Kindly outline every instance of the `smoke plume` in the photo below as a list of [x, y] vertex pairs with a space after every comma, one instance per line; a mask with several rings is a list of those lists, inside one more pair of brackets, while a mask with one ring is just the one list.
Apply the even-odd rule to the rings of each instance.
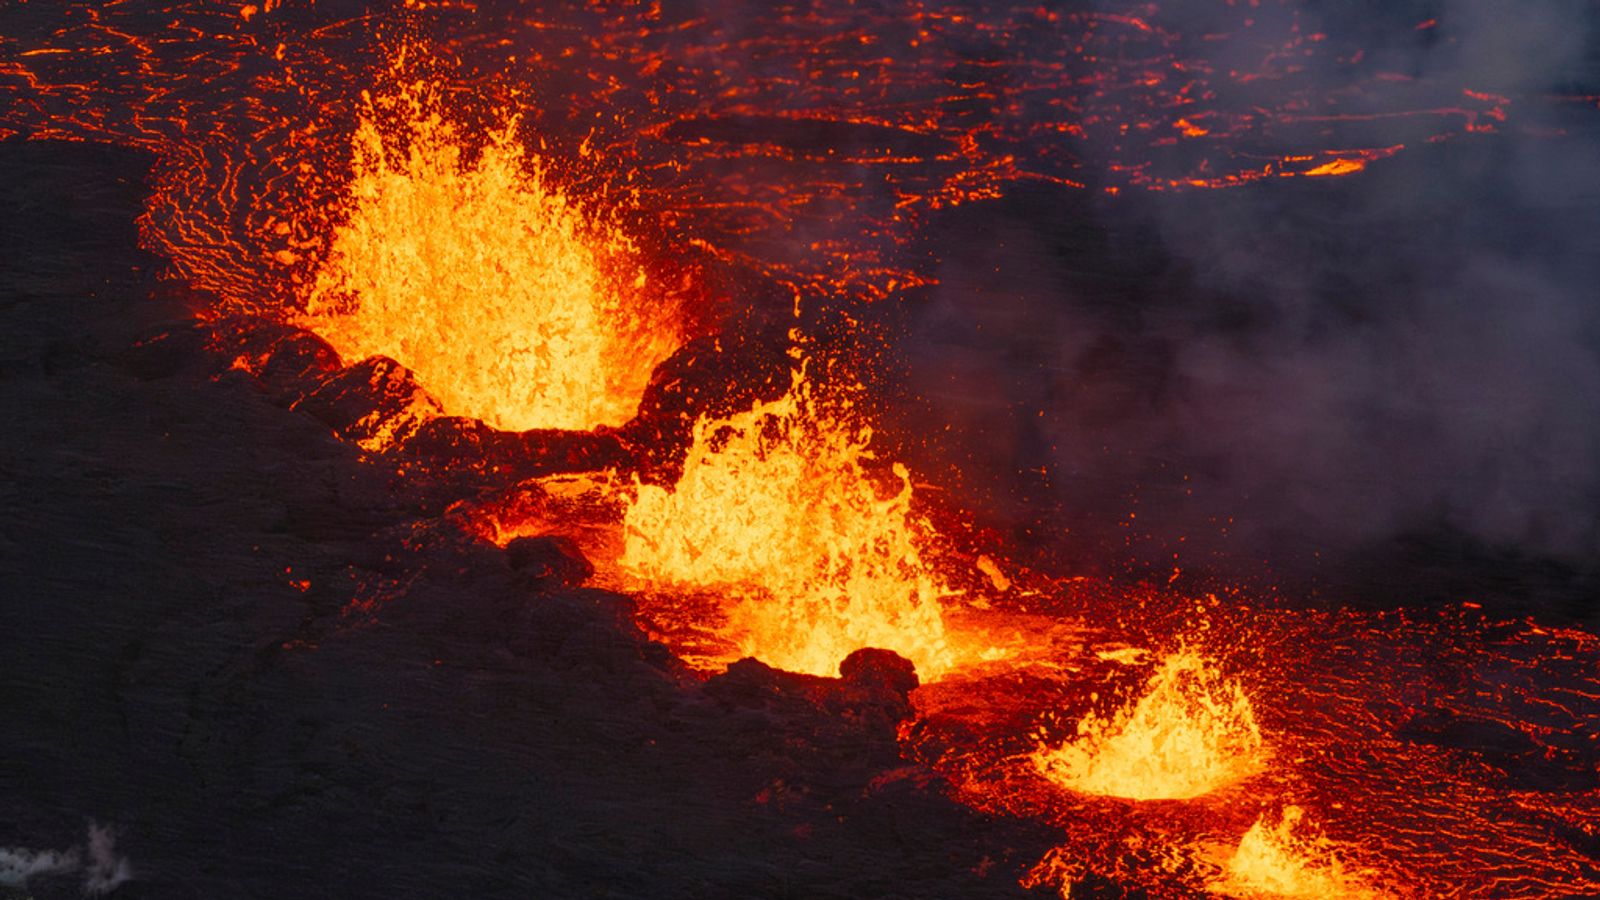
[[[1321, 33], [1336, 49], [1304, 65], [1318, 96], [1355, 97], [1380, 112], [1387, 90], [1414, 109], [1421, 100], [1447, 108], [1470, 92], [1505, 96], [1507, 117], [1491, 130], [1428, 142], [1440, 117], [1395, 116], [1360, 124], [1371, 145], [1407, 148], [1352, 177], [1272, 180], [1247, 187], [1010, 204], [981, 247], [969, 245], [945, 260], [941, 291], [917, 318], [910, 343], [918, 389], [949, 418], [996, 449], [1006, 472], [1044, 471], [1051, 510], [1083, 532], [1160, 534], [1162, 548], [1220, 546], [1250, 559], [1351, 555], [1408, 534], [1431, 533], [1587, 570], [1600, 555], [1600, 118], [1577, 94], [1595, 93], [1597, 4], [1583, 0], [1447, 0], [1400, 4], [1303, 1], [1261, 5], [1252, 32]], [[1191, 36], [1237, 31], [1239, 9], [1209, 0], [1172, 0], [1159, 6], [1161, 26]], [[1251, 71], [1274, 43], [1234, 36], [1208, 49], [1213, 69]]]

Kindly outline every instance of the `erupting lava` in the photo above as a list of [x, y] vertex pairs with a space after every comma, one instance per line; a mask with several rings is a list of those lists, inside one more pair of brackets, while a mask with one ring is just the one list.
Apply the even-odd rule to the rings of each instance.
[[862, 647], [888, 648], [912, 660], [925, 679], [947, 669], [952, 660], [937, 599], [947, 590], [925, 561], [919, 545], [923, 526], [911, 512], [912, 489], [907, 471], [897, 463], [884, 473], [869, 448], [871, 429], [854, 421], [849, 400], [820, 396], [801, 364], [786, 395], [722, 419], [699, 418], [680, 481], [671, 489], [641, 484], [625, 515], [626, 545], [619, 565], [636, 577], [654, 583], [725, 589], [739, 598], [729, 616], [743, 652], [786, 670], [831, 676], [847, 653]]
[[1047, 777], [1077, 791], [1143, 800], [1184, 799], [1199, 796], [1250, 775], [1260, 767], [1263, 755], [1262, 740], [1251, 702], [1237, 682], [1223, 678], [1209, 660], [1190, 649], [1171, 653], [1148, 682], [1141, 698], [1109, 719], [1090, 713], [1077, 724], [1078, 737], [1054, 749], [1040, 748], [1034, 762]]
[[[0, 40], [0, 137], [112, 141], [160, 157], [141, 234], [183, 280], [217, 297], [219, 323], [291, 321], [321, 334], [348, 363], [381, 354], [364, 385], [383, 398], [407, 390], [408, 413], [379, 409], [350, 433], [375, 450], [428, 417], [459, 414], [501, 429], [592, 429], [628, 421], [655, 369], [682, 339], [677, 291], [629, 235], [709, 260], [708, 285], [761, 284], [741, 298], [768, 324], [803, 290], [853, 313], [857, 301], [920, 303], [977, 224], [1094, 191], [1095, 203], [1140, 195], [1356, 176], [1449, 140], [1475, 153], [1487, 134], [1532, 132], [1521, 111], [1540, 99], [1484, 92], [1472, 71], [1446, 77], [1395, 70], [1390, 53], [1369, 53], [1361, 29], [1324, 31], [1291, 0], [1209, 3], [1202, 29], [1186, 3], [1119, 0], [1060, 10], [1044, 4], [772, 4], [722, 16], [714, 5], [498, 2], [242, 4], [192, 2], [26, 3], [38, 26]], [[1599, 896], [1600, 639], [1585, 631], [1492, 621], [1464, 608], [1397, 613], [1228, 604], [1232, 630], [1273, 675], [1250, 694], [1192, 648], [1168, 655], [1122, 709], [1090, 713], [1044, 747], [1028, 730], [1052, 709], [1070, 709], [1135, 659], [1126, 640], [1170, 647], [1171, 630], [1128, 635], [1130, 617], [1186, 623], [1190, 597], [1130, 595], [1123, 585], [976, 562], [998, 600], [941, 607], [959, 574], [937, 568], [906, 468], [872, 454], [872, 433], [850, 400], [798, 363], [786, 395], [725, 416], [699, 418], [676, 485], [629, 483], [635, 434], [604, 434], [606, 454], [565, 456], [532, 434], [527, 469], [487, 467], [468, 488], [411, 464], [395, 489], [473, 503], [504, 488], [502, 508], [482, 512], [478, 533], [501, 544], [565, 531], [600, 568], [601, 587], [667, 593], [696, 636], [717, 628], [709, 661], [730, 648], [790, 671], [830, 676], [854, 649], [884, 647], [913, 660], [923, 681], [901, 749], [975, 809], [1057, 828], [1060, 842], [1024, 886], [1120, 883], [1134, 896], [1427, 897]], [[363, 96], [374, 35], [395, 24], [418, 29], [443, 58], [463, 58], [450, 83], [420, 81], [396, 60], [382, 89]], [[1023, 651], [966, 667], [967, 637], [989, 627]], [[1362, 845], [1334, 845], [1294, 805], [1252, 823], [1256, 810], [1289, 797], [1307, 805], [1334, 834], [1361, 833]], [[629, 208], [608, 210], [592, 161], [628, 173]], [[482, 129], [447, 97], [494, 97], [498, 128]], [[1125, 304], [1120, 265], [1092, 276]], [[309, 391], [332, 383], [318, 363], [302, 377]], [[303, 219], [285, 223], [284, 197], [298, 197]], [[1380, 881], [1379, 870], [1405, 869], [1412, 885]], [[638, 209], [656, 221], [642, 231], [621, 217]], [[1273, 735], [1270, 767], [1257, 715]]]
[[522, 149], [514, 115], [470, 158], [463, 135], [437, 111], [438, 97], [417, 81], [388, 96], [364, 95], [365, 108], [354, 138], [353, 176], [347, 209], [310, 287], [303, 324], [324, 336], [347, 361], [383, 354], [406, 365], [449, 414], [470, 416], [507, 431], [540, 428], [582, 429], [620, 424], [632, 416], [653, 368], [675, 348], [678, 337], [663, 297], [651, 294], [649, 280], [628, 237], [556, 187], [545, 162]]
[[1295, 806], [1286, 806], [1277, 825], [1269, 825], [1265, 814], [1245, 833], [1227, 865], [1227, 877], [1212, 885], [1213, 890], [1228, 896], [1249, 897], [1265, 895], [1300, 898], [1351, 898], [1355, 900], [1379, 900], [1387, 895], [1371, 889], [1345, 868], [1335, 854], [1333, 844], [1305, 819], [1303, 810]]

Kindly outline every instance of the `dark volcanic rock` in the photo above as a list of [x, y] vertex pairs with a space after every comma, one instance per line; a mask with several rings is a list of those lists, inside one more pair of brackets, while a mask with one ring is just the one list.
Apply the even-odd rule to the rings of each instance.
[[891, 651], [873, 648], [865, 648], [853, 652], [840, 663], [840, 671], [845, 684], [859, 693], [870, 703], [879, 707], [895, 721], [910, 718], [914, 713], [908, 696], [920, 685], [913, 663]]
[[913, 664], [908, 660], [891, 651], [874, 648], [864, 648], [853, 652], [840, 663], [840, 672], [845, 681], [866, 690], [881, 689], [904, 697], [917, 688], [920, 683]]
[[295, 409], [309, 415], [326, 425], [342, 437], [353, 440], [375, 435], [387, 425], [401, 421], [419, 404], [431, 408], [431, 402], [411, 371], [391, 358], [375, 356], [340, 370], [326, 378], [294, 405]]
[[505, 549], [509, 565], [535, 589], [546, 589], [550, 587], [577, 587], [594, 575], [594, 568], [572, 539], [563, 536], [520, 537], [511, 541]]
[[617, 434], [606, 430], [578, 431], [539, 429], [517, 432], [500, 430], [474, 419], [442, 415], [425, 423], [404, 444], [403, 451], [407, 456], [434, 466], [466, 467], [495, 472], [499, 478], [508, 481], [555, 473], [592, 471], [609, 468], [632, 468], [633, 457]]
[[339, 354], [324, 340], [311, 332], [294, 329], [274, 342], [265, 362], [256, 373], [257, 382], [289, 404], [296, 401], [319, 385], [323, 379], [341, 368]]
[[914, 715], [908, 696], [917, 679], [909, 662], [888, 651], [872, 649], [857, 651], [847, 658], [849, 674], [839, 680], [780, 671], [752, 658], [737, 661], [722, 675], [712, 678], [705, 687], [707, 695], [738, 708], [758, 708], [789, 716], [803, 710], [805, 719], [821, 713], [829, 724], [809, 737], [814, 741], [841, 740], [855, 748], [881, 754], [881, 762], [887, 765], [900, 758], [895, 734], [898, 723]]
[[136, 379], [149, 380], [171, 377], [186, 370], [202, 365], [206, 359], [209, 329], [192, 319], [184, 319], [160, 324], [155, 332], [140, 339], [116, 355], [117, 364]]
[[787, 345], [781, 336], [726, 334], [692, 340], [657, 367], [643, 396], [637, 416], [620, 430], [633, 448], [645, 481], [673, 484], [681, 473], [682, 459], [688, 447], [695, 421], [701, 416], [722, 417], [781, 396], [790, 385], [792, 361], [787, 354]]
[[255, 386], [266, 393], [280, 406], [292, 406], [323, 385], [324, 380], [341, 369], [341, 361], [336, 351], [322, 338], [304, 329], [262, 317], [241, 315], [223, 318], [205, 327], [213, 366], [219, 369], [236, 369], [253, 373]]

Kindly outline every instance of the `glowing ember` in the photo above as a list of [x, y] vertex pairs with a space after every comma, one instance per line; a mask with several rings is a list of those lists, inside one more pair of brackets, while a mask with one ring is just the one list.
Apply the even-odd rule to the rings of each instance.
[[791, 671], [831, 676], [847, 653], [862, 647], [888, 648], [912, 660], [924, 679], [945, 670], [951, 662], [938, 600], [945, 587], [924, 561], [919, 546], [920, 522], [910, 513], [912, 490], [906, 469], [895, 463], [887, 480], [869, 475], [871, 430], [853, 421], [849, 401], [820, 399], [801, 366], [785, 396], [720, 420], [697, 420], [681, 480], [671, 489], [642, 484], [625, 515], [626, 546], [619, 564], [634, 576], [651, 582], [723, 589], [740, 598], [729, 617], [745, 653]]
[[1236, 851], [1227, 864], [1227, 877], [1212, 887], [1224, 895], [1245, 897], [1265, 895], [1284, 897], [1315, 898], [1335, 897], [1375, 899], [1386, 896], [1365, 886], [1359, 878], [1347, 871], [1336, 856], [1333, 843], [1308, 821], [1300, 807], [1286, 806], [1277, 824], [1269, 825], [1265, 814], [1243, 835]]
[[387, 97], [368, 97], [355, 138], [349, 208], [310, 287], [304, 324], [326, 337], [347, 361], [383, 354], [405, 364], [448, 413], [478, 418], [500, 429], [579, 428], [620, 424], [632, 416], [653, 368], [672, 351], [678, 337], [660, 307], [652, 308], [646, 276], [629, 241], [553, 185], [546, 162], [525, 152], [517, 139], [514, 116], [469, 160], [463, 135], [434, 110], [435, 98], [417, 82]]
[[1141, 698], [1109, 719], [1090, 713], [1077, 724], [1078, 738], [1055, 749], [1040, 748], [1033, 759], [1048, 778], [1078, 791], [1144, 800], [1193, 798], [1254, 773], [1263, 759], [1262, 740], [1250, 701], [1236, 681], [1224, 679], [1207, 659], [1187, 649], [1169, 655], [1148, 683]]

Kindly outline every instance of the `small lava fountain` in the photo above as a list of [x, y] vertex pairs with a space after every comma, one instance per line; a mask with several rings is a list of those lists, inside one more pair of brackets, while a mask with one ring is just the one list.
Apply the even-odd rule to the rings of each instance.
[[1293, 805], [1284, 807], [1275, 825], [1264, 815], [1243, 835], [1226, 868], [1226, 877], [1212, 885], [1212, 889], [1227, 896], [1240, 897], [1267, 896], [1301, 898], [1352, 898], [1356, 900], [1379, 900], [1387, 895], [1371, 888], [1355, 873], [1348, 870], [1336, 855], [1334, 844], [1307, 819], [1303, 809]]
[[1049, 779], [1077, 791], [1143, 800], [1185, 799], [1199, 796], [1255, 773], [1264, 759], [1263, 743], [1251, 702], [1237, 681], [1224, 678], [1210, 660], [1189, 649], [1167, 655], [1137, 701], [1108, 718], [1091, 713], [1078, 722], [1077, 737], [1054, 749], [1041, 748], [1034, 757], [1037, 766]]
[[908, 472], [899, 463], [884, 467], [869, 448], [872, 430], [858, 421], [849, 400], [822, 396], [801, 364], [786, 395], [722, 419], [699, 418], [681, 478], [672, 488], [641, 484], [625, 515], [626, 546], [619, 565], [635, 577], [656, 584], [724, 589], [735, 600], [728, 617], [743, 652], [786, 670], [830, 676], [844, 657], [861, 646], [891, 649], [912, 660], [924, 679], [947, 669], [952, 660], [937, 599], [947, 590], [924, 559], [921, 543], [924, 526], [911, 511], [912, 489]]

